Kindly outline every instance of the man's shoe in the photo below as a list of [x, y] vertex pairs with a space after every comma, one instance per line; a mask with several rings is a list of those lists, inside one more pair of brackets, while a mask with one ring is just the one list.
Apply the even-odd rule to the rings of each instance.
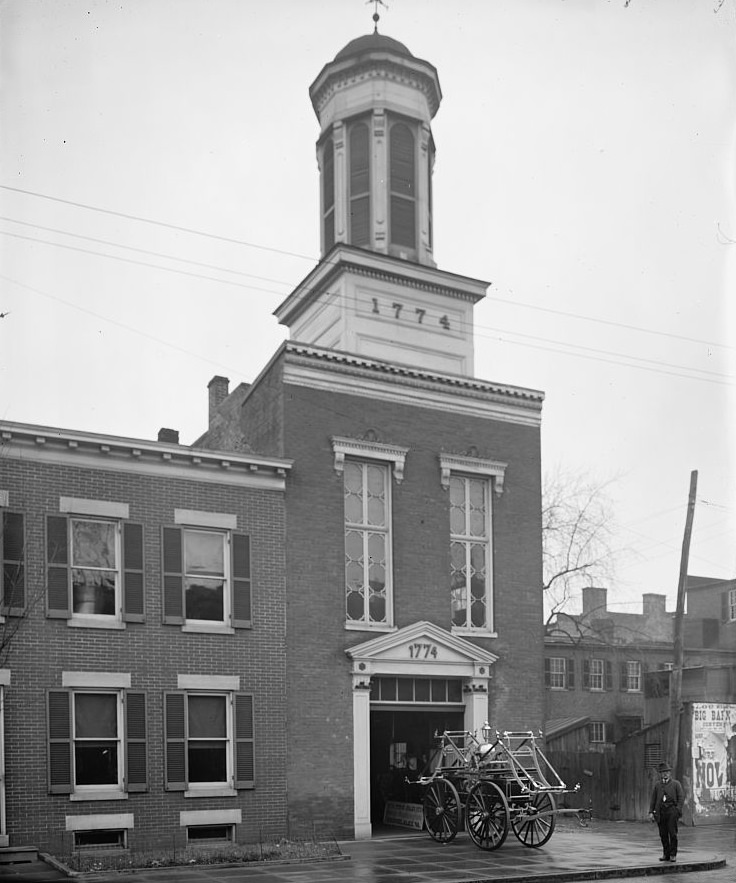
[[670, 856], [668, 860], [670, 862], [676, 862], [676, 857], [674, 856]]
[[669, 856], [664, 855], [658, 859], [661, 862], [666, 861], [670, 861]]

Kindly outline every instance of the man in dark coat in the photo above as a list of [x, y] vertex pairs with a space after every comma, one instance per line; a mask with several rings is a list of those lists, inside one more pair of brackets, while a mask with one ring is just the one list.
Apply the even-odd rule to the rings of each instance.
[[684, 799], [683, 789], [679, 781], [671, 778], [671, 768], [669, 764], [661, 762], [657, 769], [661, 780], [655, 784], [650, 801], [650, 815], [658, 824], [660, 837], [663, 848], [663, 855], [659, 860], [674, 862], [676, 858], [678, 843], [678, 821], [682, 814]]

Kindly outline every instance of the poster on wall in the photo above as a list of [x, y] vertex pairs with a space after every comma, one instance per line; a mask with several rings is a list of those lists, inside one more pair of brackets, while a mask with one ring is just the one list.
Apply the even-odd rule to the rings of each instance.
[[727, 816], [736, 817], [736, 704], [712, 703], [694, 703], [692, 721], [693, 798], [696, 823], [698, 817]]

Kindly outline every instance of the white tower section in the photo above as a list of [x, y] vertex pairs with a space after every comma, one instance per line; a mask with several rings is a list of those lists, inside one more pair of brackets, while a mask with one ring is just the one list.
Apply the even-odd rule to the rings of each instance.
[[435, 150], [430, 124], [440, 105], [441, 93], [436, 69], [428, 62], [416, 59], [402, 43], [376, 32], [349, 42], [322, 70], [310, 88], [310, 97], [322, 131], [316, 149], [320, 174], [320, 220], [322, 260], [275, 312], [280, 322], [288, 326], [292, 340], [392, 362], [408, 364], [434, 372], [473, 376], [473, 305], [485, 295], [487, 283], [438, 270], [433, 257], [432, 204], [432, 176]]

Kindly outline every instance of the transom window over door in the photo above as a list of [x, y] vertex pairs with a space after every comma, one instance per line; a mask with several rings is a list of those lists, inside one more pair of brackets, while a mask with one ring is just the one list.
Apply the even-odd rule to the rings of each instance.
[[483, 477], [451, 475], [449, 481], [450, 505], [450, 579], [452, 622], [454, 627], [478, 630], [491, 629], [491, 519], [489, 489], [489, 480]]
[[346, 615], [348, 623], [361, 623], [367, 625], [390, 625], [392, 619], [390, 549], [391, 542], [390, 529], [389, 468], [384, 464], [346, 460], [344, 466], [345, 563], [346, 573]]

